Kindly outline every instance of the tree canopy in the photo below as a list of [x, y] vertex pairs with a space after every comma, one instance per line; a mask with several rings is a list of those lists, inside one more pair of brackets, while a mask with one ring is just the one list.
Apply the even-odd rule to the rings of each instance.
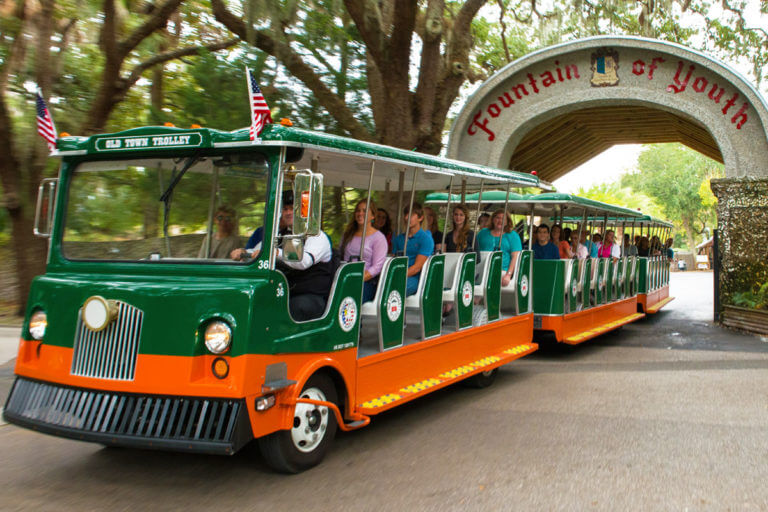
[[696, 246], [698, 236], [706, 227], [713, 228], [716, 220], [714, 207], [715, 203], [711, 194], [707, 195], [702, 189], [712, 177], [723, 177], [723, 165], [679, 144], [661, 144], [649, 147], [638, 157], [638, 170], [622, 177], [621, 184], [634, 190], [642, 191], [654, 200], [664, 218], [681, 226], [685, 234], [688, 247], [692, 249]]

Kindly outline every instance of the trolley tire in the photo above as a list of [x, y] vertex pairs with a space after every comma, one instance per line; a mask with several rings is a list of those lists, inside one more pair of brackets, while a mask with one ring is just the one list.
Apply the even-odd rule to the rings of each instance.
[[[279, 472], [295, 474], [315, 466], [321, 462], [331, 445], [336, 433], [337, 425], [334, 413], [330, 409], [307, 404], [297, 403], [294, 412], [294, 425], [299, 425], [290, 430], [281, 430], [264, 437], [258, 438], [258, 445], [263, 458], [268, 465]], [[308, 380], [299, 396], [305, 398], [310, 398], [328, 401], [338, 405], [338, 399], [336, 389], [332, 381], [327, 376], [320, 374], [315, 374]], [[306, 443], [306, 439], [295, 439], [296, 435], [301, 436], [307, 427], [311, 432], [313, 425], [309, 423], [308, 410], [312, 418], [319, 422], [316, 432], [319, 437], [315, 444], [308, 449], [300, 449], [297, 445], [302, 442]], [[304, 413], [299, 417], [300, 412]]]
[[464, 380], [463, 382], [466, 387], [474, 388], [479, 389], [488, 387], [493, 384], [498, 374], [498, 368], [493, 368], [495, 369], [485, 372], [481, 372], [470, 377]]

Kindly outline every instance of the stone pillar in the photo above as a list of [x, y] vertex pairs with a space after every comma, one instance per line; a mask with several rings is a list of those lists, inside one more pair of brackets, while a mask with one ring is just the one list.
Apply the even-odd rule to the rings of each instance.
[[734, 305], [734, 295], [741, 292], [757, 292], [760, 285], [768, 282], [768, 178], [725, 178], [711, 180], [711, 189], [718, 199], [717, 212], [719, 235], [719, 250], [721, 257], [721, 266], [719, 282], [715, 284], [719, 289], [722, 306]]

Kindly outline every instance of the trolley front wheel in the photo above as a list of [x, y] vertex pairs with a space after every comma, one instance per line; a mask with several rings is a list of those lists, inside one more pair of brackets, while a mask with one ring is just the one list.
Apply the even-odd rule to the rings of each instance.
[[[297, 403], [294, 410], [293, 427], [289, 430], [282, 430], [258, 439], [259, 448], [267, 464], [278, 471], [286, 473], [299, 473], [320, 463], [331, 445], [337, 429], [337, 423], [333, 412], [326, 407], [303, 403]], [[307, 399], [332, 402], [339, 405], [335, 387], [330, 379], [323, 375], [314, 375], [307, 382], [299, 397]]]

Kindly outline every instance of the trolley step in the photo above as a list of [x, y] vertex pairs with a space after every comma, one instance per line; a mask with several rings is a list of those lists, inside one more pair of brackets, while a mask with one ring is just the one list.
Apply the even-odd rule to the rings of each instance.
[[674, 300], [674, 297], [668, 297], [647, 308], [647, 313], [652, 314], [657, 312], [666, 305], [673, 300]]
[[573, 345], [578, 344], [615, 329], [645, 316], [643, 313], [636, 313], [623, 317], [605, 324], [600, 325], [591, 329], [575, 335], [573, 335], [565, 339], [564, 342]]
[[358, 411], [366, 415], [377, 414], [437, 389], [467, 378], [472, 375], [492, 369], [534, 352], [539, 346], [534, 343], [525, 343], [510, 347], [501, 352], [458, 367], [424, 379], [398, 389], [394, 389], [377, 397], [369, 399], [358, 405]]

